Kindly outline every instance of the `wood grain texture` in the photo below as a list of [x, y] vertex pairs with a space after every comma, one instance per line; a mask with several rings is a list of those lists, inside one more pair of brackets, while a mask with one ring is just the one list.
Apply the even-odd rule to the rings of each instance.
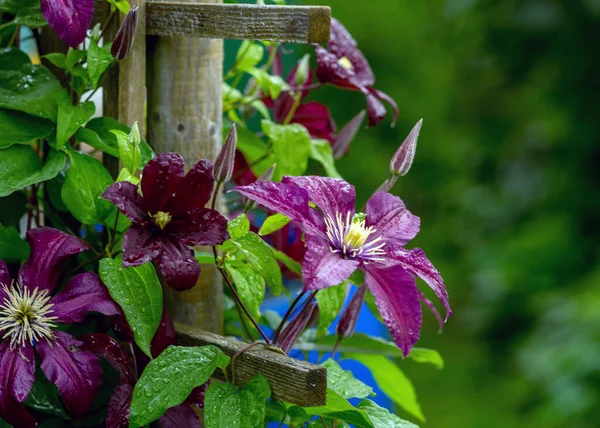
[[283, 42], [314, 43], [325, 42], [329, 40], [330, 31], [331, 11], [329, 7], [315, 6], [263, 6], [248, 4], [219, 4], [172, 2], [173, 1], [161, 2], [154, 0], [148, 2], [146, 21], [146, 32], [151, 35], [174, 35], [190, 37], [263, 40]]
[[[183, 156], [188, 170], [202, 157], [215, 161], [222, 145], [222, 102], [221, 95], [223, 51], [222, 40], [175, 37], [160, 37], [152, 36], [147, 38], [148, 60], [148, 142], [156, 152], [176, 152]], [[214, 266], [203, 265], [199, 281], [193, 289], [178, 293], [165, 287], [165, 306], [176, 321], [196, 326], [217, 333], [222, 331], [222, 278]]]
[[[326, 404], [327, 372], [324, 367], [291, 358], [260, 346], [256, 346], [240, 355], [236, 360], [235, 367], [235, 381], [238, 386], [244, 385], [258, 373], [262, 374], [270, 382], [273, 398], [286, 401], [301, 406], [321, 406]], [[176, 324], [178, 345], [189, 346], [197, 346], [214, 345], [231, 357], [248, 344], [234, 339], [216, 335], [186, 325]], [[222, 380], [225, 378], [220, 370], [215, 373], [215, 378]], [[231, 366], [228, 366], [228, 378], [231, 379]]]
[[[112, 117], [129, 126], [137, 121], [141, 135], [145, 136], [146, 125], [144, 115], [144, 109], [146, 98], [146, 36], [144, 23], [146, 7], [146, 0], [130, 0], [131, 6], [139, 6], [138, 16], [139, 22], [133, 45], [128, 55], [124, 60], [120, 61], [108, 71], [104, 81], [103, 104], [103, 115]], [[111, 41], [120, 27], [125, 16], [115, 12], [105, 31], [105, 40]], [[105, 156], [104, 164], [115, 178], [118, 174], [120, 167], [119, 160], [110, 156]], [[108, 13], [108, 9], [104, 8], [104, 13]]]

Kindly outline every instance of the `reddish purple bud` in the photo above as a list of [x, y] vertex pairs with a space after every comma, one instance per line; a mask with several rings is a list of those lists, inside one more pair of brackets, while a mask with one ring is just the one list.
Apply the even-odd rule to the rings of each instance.
[[236, 126], [234, 123], [213, 166], [213, 176], [216, 181], [220, 183], [227, 182], [231, 179], [234, 167], [237, 141], [237, 135]]
[[285, 354], [289, 354], [294, 344], [305, 329], [308, 322], [311, 319], [313, 312], [317, 306], [317, 302], [313, 301], [304, 306], [304, 307], [300, 312], [283, 330], [277, 339], [276, 344]]
[[416, 124], [400, 147], [394, 155], [390, 163], [390, 171], [395, 175], [404, 176], [409, 170], [412, 164], [415, 155], [418, 138], [422, 123], [422, 118]]
[[332, 145], [333, 154], [335, 159], [338, 159], [345, 155], [348, 151], [351, 143], [356, 135], [366, 115], [366, 111], [363, 110], [346, 124], [340, 131], [336, 137]]
[[117, 60], [123, 60], [128, 54], [134, 42], [136, 32], [138, 24], [138, 7], [132, 7], [126, 16], [113, 41], [111, 48], [111, 55]]
[[357, 291], [353, 296], [340, 319], [336, 329], [336, 333], [340, 339], [346, 339], [352, 336], [355, 330], [356, 325], [361, 308], [364, 301], [367, 287], [364, 285], [359, 287]]
[[275, 167], [276, 169], [276, 164], [274, 164], [270, 167], [257, 178], [256, 182], [270, 182], [272, 179], [273, 174]]

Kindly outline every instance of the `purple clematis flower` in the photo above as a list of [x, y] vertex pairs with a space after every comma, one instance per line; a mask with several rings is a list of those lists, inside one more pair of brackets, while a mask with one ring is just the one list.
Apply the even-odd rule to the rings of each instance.
[[385, 192], [376, 192], [367, 203], [366, 214], [355, 212], [355, 188], [344, 180], [311, 176], [306, 177], [284, 177], [281, 183], [265, 182], [237, 187], [233, 189], [271, 210], [279, 212], [300, 223], [304, 232], [307, 249], [303, 262], [304, 290], [317, 290], [338, 284], [347, 279], [357, 268], [365, 272], [365, 284], [373, 294], [380, 313], [399, 348], [406, 356], [419, 337], [422, 318], [420, 301], [426, 303], [423, 296], [416, 287], [414, 275], [419, 276], [432, 288], [446, 309], [448, 317], [451, 313], [447, 294], [442, 277], [420, 249], [407, 250], [403, 247], [418, 234], [421, 220], [408, 211], [400, 198]]
[[375, 76], [362, 52], [357, 47], [356, 42], [342, 24], [335, 19], [331, 20], [331, 36], [327, 50], [319, 45], [315, 46], [317, 61], [317, 76], [319, 81], [341, 87], [362, 92], [366, 96], [368, 117], [370, 126], [376, 126], [385, 116], [387, 112], [382, 100], [387, 102], [394, 108], [394, 123], [396, 122], [399, 114], [397, 105], [393, 99], [386, 94], [373, 88], [375, 81]]
[[94, 13], [94, 0], [41, 0], [41, 13], [54, 31], [66, 44], [74, 48], [81, 44], [85, 39], [88, 29], [93, 21]]
[[16, 282], [11, 281], [6, 264], [0, 260], [0, 416], [14, 426], [23, 427], [35, 426], [35, 422], [21, 404], [28, 396], [34, 381], [35, 367], [34, 349], [41, 360], [41, 368], [49, 380], [55, 383], [70, 414], [77, 417], [85, 413], [92, 403], [101, 384], [101, 367], [97, 357], [82, 349], [83, 343], [66, 333], [56, 329], [56, 324], [69, 324], [83, 321], [89, 311], [111, 315], [120, 313], [118, 306], [111, 300], [107, 290], [96, 273], [88, 272], [71, 277], [62, 291], [53, 296], [64, 259], [85, 250], [89, 247], [81, 240], [55, 229], [42, 227], [30, 230], [27, 234], [27, 240], [31, 248], [31, 255], [21, 268]]
[[145, 166], [141, 180], [141, 196], [138, 187], [128, 182], [117, 182], [108, 187], [102, 196], [117, 206], [133, 223], [125, 235], [123, 243], [123, 266], [137, 266], [153, 260], [169, 286], [177, 290], [189, 289], [195, 285], [200, 275], [200, 266], [194, 256], [194, 250], [189, 246], [200, 245], [217, 245], [222, 243], [226, 237], [227, 220], [215, 210], [204, 208], [212, 194], [214, 183], [212, 172], [212, 162], [202, 158], [184, 177], [184, 160], [178, 153], [160, 153]]

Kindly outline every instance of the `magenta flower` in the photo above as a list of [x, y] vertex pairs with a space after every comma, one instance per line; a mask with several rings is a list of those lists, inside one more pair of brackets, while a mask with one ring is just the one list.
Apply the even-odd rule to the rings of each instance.
[[74, 48], [81, 44], [85, 39], [88, 29], [93, 21], [94, 13], [94, 0], [41, 0], [41, 13], [54, 31], [66, 44]]
[[399, 348], [406, 356], [419, 337], [422, 318], [420, 302], [425, 298], [417, 289], [413, 275], [417, 275], [431, 287], [447, 310], [447, 318], [451, 313], [447, 294], [442, 277], [420, 249], [407, 250], [403, 247], [418, 234], [421, 220], [408, 211], [400, 198], [384, 192], [378, 192], [368, 201], [365, 214], [355, 212], [355, 189], [344, 180], [311, 176], [307, 177], [284, 177], [281, 183], [258, 183], [234, 188], [238, 192], [271, 210], [277, 211], [300, 223], [304, 232], [307, 249], [303, 262], [304, 290], [316, 290], [339, 284], [346, 279], [358, 268], [365, 273], [365, 284], [373, 294], [380, 313]]
[[204, 208], [213, 191], [212, 162], [202, 158], [184, 177], [184, 162], [182, 157], [176, 153], [160, 153], [145, 166], [141, 180], [141, 196], [138, 187], [128, 182], [113, 183], [102, 196], [117, 206], [117, 208], [133, 222], [123, 240], [123, 266], [137, 266], [153, 260], [169, 286], [177, 290], [189, 289], [195, 285], [200, 275], [200, 266], [194, 256], [194, 250], [189, 246], [200, 245], [217, 245], [222, 243], [226, 237], [227, 220], [215, 210]]
[[399, 114], [397, 105], [393, 99], [386, 94], [373, 88], [375, 77], [366, 59], [350, 34], [338, 20], [332, 18], [331, 25], [331, 36], [327, 49], [316, 45], [317, 67], [317, 78], [323, 83], [330, 83], [336, 86], [362, 92], [366, 96], [368, 117], [370, 126], [376, 126], [385, 116], [387, 112], [382, 100], [388, 102], [394, 110], [394, 123], [396, 122]]
[[0, 260], [0, 416], [12, 425], [22, 427], [35, 426], [35, 421], [21, 405], [28, 396], [34, 381], [35, 367], [34, 349], [41, 360], [41, 368], [49, 380], [56, 384], [67, 410], [75, 417], [84, 414], [92, 403], [101, 384], [101, 367], [97, 357], [81, 349], [84, 344], [67, 333], [56, 329], [57, 324], [69, 324], [83, 321], [88, 312], [99, 312], [109, 316], [120, 313], [118, 306], [111, 300], [107, 290], [96, 273], [88, 272], [74, 276], [66, 284], [63, 290], [53, 296], [53, 292], [56, 288], [64, 259], [88, 249], [87, 244], [77, 238], [55, 229], [42, 227], [27, 232], [27, 240], [31, 248], [31, 255], [21, 268], [16, 282], [12, 282], [5, 263]]

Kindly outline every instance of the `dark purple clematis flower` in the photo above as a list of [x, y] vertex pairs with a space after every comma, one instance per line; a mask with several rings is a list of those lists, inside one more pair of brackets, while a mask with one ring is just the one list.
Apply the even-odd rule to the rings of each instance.
[[408, 211], [400, 198], [385, 192], [376, 192], [367, 203], [366, 214], [355, 212], [355, 188], [341, 179], [311, 177], [284, 177], [281, 183], [258, 183], [234, 188], [238, 192], [271, 210], [279, 212], [300, 223], [304, 232], [307, 249], [303, 262], [304, 290], [316, 290], [339, 284], [346, 279], [358, 268], [365, 273], [365, 284], [373, 294], [380, 313], [400, 349], [406, 356], [419, 337], [422, 316], [420, 302], [424, 299], [416, 286], [413, 275], [417, 275], [431, 287], [447, 310], [447, 318], [451, 313], [447, 294], [442, 277], [420, 249], [407, 250], [403, 247], [419, 232], [420, 220]]
[[155, 264], [170, 286], [177, 290], [189, 289], [195, 285], [200, 274], [200, 266], [194, 256], [194, 250], [189, 246], [200, 245], [217, 245], [222, 243], [226, 237], [227, 220], [217, 211], [205, 208], [213, 191], [214, 181], [212, 174], [212, 162], [202, 158], [184, 177], [184, 160], [178, 153], [160, 153], [145, 166], [141, 180], [141, 196], [138, 187], [128, 182], [113, 183], [102, 196], [117, 206], [133, 223], [125, 235], [123, 243], [123, 266], [137, 266], [154, 260]]
[[52, 292], [56, 289], [63, 259], [88, 249], [87, 244], [77, 238], [55, 229], [42, 227], [30, 230], [27, 234], [27, 240], [31, 248], [31, 255], [20, 269], [17, 281], [12, 282], [5, 263], [0, 260], [0, 416], [14, 426], [35, 426], [35, 422], [21, 405], [28, 396], [34, 381], [35, 365], [34, 349], [41, 360], [41, 368], [49, 380], [56, 384], [69, 413], [75, 417], [84, 414], [92, 403], [101, 384], [101, 367], [97, 357], [82, 349], [83, 343], [66, 333], [56, 329], [56, 324], [69, 324], [83, 321], [89, 311], [98, 312], [108, 315], [120, 314], [118, 306], [111, 300], [107, 290], [96, 273], [88, 272], [77, 275], [69, 280], [63, 290], [53, 296]]
[[399, 114], [397, 105], [393, 99], [386, 94], [373, 88], [375, 77], [365, 57], [357, 47], [356, 41], [339, 21], [332, 19], [331, 24], [331, 36], [327, 49], [316, 45], [317, 69], [316, 73], [319, 81], [341, 87], [362, 92], [366, 96], [368, 117], [370, 126], [376, 126], [385, 116], [387, 112], [382, 100], [387, 102], [394, 108], [394, 123], [396, 122]]
[[76, 47], [84, 41], [87, 31], [93, 20], [94, 14], [94, 0], [41, 0], [41, 13], [54, 31], [66, 44], [72, 47]]

